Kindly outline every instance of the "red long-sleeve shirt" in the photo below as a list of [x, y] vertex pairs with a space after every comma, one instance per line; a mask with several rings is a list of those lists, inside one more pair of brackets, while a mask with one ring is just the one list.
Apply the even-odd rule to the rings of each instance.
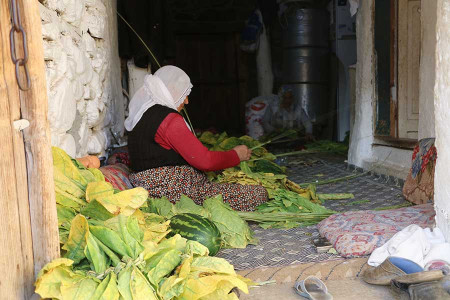
[[182, 156], [191, 166], [203, 171], [214, 171], [236, 166], [241, 162], [235, 150], [223, 151], [209, 151], [195, 136], [188, 128], [182, 116], [175, 113], [170, 113], [163, 121], [160, 125], [155, 136], [155, 141], [165, 149], [172, 149]]

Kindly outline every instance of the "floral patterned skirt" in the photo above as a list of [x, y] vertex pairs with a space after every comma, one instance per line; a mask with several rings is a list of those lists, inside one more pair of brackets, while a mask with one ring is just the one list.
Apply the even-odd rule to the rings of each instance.
[[165, 197], [173, 203], [180, 199], [181, 195], [185, 195], [190, 198], [198, 205], [202, 205], [204, 200], [222, 193], [224, 202], [228, 203], [234, 210], [245, 211], [253, 211], [259, 205], [267, 201], [268, 197], [267, 191], [264, 187], [256, 185], [244, 185], [238, 184], [216, 183], [210, 182], [204, 173], [190, 166], [170, 166], [155, 168], [136, 173], [130, 174], [130, 181], [135, 187], [139, 186], [145, 188], [149, 193], [149, 197], [158, 198]]

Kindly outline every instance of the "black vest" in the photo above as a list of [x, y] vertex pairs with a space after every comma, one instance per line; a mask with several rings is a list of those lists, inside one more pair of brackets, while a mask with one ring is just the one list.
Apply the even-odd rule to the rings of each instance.
[[178, 153], [171, 149], [167, 150], [157, 143], [155, 141], [155, 135], [160, 125], [169, 113], [178, 113], [177, 111], [161, 105], [154, 105], [146, 111], [131, 132], [128, 133], [128, 146], [131, 168], [134, 172], [138, 172], [154, 168], [165, 166], [189, 165]]

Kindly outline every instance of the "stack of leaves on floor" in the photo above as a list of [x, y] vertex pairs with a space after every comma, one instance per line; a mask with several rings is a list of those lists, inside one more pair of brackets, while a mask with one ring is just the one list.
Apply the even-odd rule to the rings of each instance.
[[[236, 295], [229, 292], [236, 287], [247, 293], [252, 282], [236, 274], [232, 265], [223, 259], [209, 256], [208, 248], [197, 242], [186, 239], [177, 234], [170, 236], [170, 221], [159, 215], [138, 209], [147, 205], [147, 192], [141, 188], [122, 191], [114, 190], [110, 184], [106, 182], [98, 170], [85, 168], [72, 159], [62, 150], [54, 147], [53, 151], [59, 225], [63, 258], [57, 259], [46, 265], [39, 273], [36, 283], [36, 291], [42, 298], [61, 299], [184, 299], [238, 299]], [[211, 202], [212, 209], [216, 209], [216, 203]]]
[[[281, 167], [274, 162], [275, 156], [262, 147], [263, 144], [248, 136], [236, 137], [228, 137], [226, 133], [216, 134], [206, 131], [198, 138], [211, 150], [222, 151], [229, 150], [240, 144], [246, 145], [254, 150], [250, 160], [242, 163], [237, 167], [227, 169], [218, 174], [210, 174], [210, 180], [221, 183], [236, 183], [246, 185], [262, 185], [268, 192], [270, 201], [259, 206], [256, 210], [260, 215], [253, 213], [239, 214], [244, 218], [258, 223], [264, 228], [291, 228], [316, 224], [336, 212], [319, 205], [325, 200], [354, 198], [352, 194], [317, 194], [315, 185], [310, 184], [307, 188], [303, 188], [289, 180], [285, 174], [285, 168]], [[340, 150], [339, 146], [335, 146], [335, 143], [318, 142], [310, 146], [317, 151], [331, 151]], [[278, 215], [278, 221], [272, 214], [274, 213], [287, 213], [291, 215]], [[298, 216], [292, 215], [297, 213]]]

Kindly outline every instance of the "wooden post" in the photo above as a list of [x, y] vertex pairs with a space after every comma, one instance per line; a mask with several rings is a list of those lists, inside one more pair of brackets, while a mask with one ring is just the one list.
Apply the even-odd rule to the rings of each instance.
[[0, 161], [0, 245], [0, 269], [4, 270], [0, 276], [0, 299], [26, 299], [33, 293], [34, 267], [30, 218], [30, 213], [28, 201], [27, 177], [25, 159], [24, 145], [21, 131], [14, 130], [13, 125], [14, 120], [20, 119], [20, 111], [19, 90], [15, 81], [14, 70], [9, 49], [9, 32], [11, 25], [9, 14], [9, 2], [5, 0], [0, 0], [0, 43], [1, 49], [0, 58], [0, 146], [2, 157]]
[[32, 231], [35, 275], [47, 263], [53, 259], [59, 257], [59, 237], [53, 176], [53, 163], [51, 151], [51, 143], [48, 119], [48, 104], [42, 34], [41, 21], [37, 0], [15, 0], [19, 3], [23, 26], [27, 35], [27, 43], [29, 55], [28, 66], [31, 79], [31, 90], [21, 93], [21, 106], [22, 118], [30, 120], [30, 127], [24, 130], [24, 134], [28, 181], [28, 190]]
[[[59, 240], [53, 180], [53, 173], [47, 113], [47, 97], [42, 42], [41, 23], [37, 1], [27, 0], [18, 0], [23, 26], [28, 39], [27, 43], [29, 54], [28, 67], [31, 79], [31, 90], [24, 92], [20, 91], [16, 82], [14, 66], [11, 59], [9, 33], [11, 26], [9, 0], [0, 0], [0, 148], [3, 157], [0, 161], [0, 269], [4, 271], [0, 276], [0, 299], [30, 299], [34, 291], [33, 285], [36, 273], [46, 263], [59, 256]], [[22, 132], [14, 128], [13, 122], [21, 118], [29, 120], [31, 126]], [[23, 49], [17, 47], [17, 55], [21, 57]]]

